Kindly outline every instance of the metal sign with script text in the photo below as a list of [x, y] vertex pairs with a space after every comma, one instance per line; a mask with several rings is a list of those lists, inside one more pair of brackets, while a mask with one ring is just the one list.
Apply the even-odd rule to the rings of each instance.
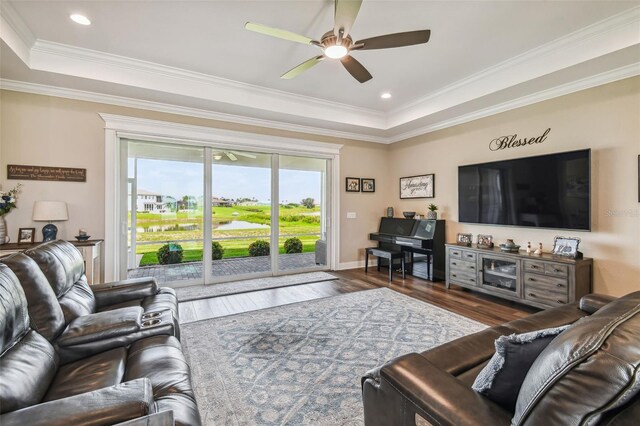
[[539, 144], [545, 141], [551, 129], [547, 128], [542, 135], [536, 137], [524, 138], [518, 138], [517, 134], [502, 136], [494, 139], [490, 142], [489, 147], [491, 151], [497, 151], [505, 149], [510, 148], [522, 147], [535, 144]]

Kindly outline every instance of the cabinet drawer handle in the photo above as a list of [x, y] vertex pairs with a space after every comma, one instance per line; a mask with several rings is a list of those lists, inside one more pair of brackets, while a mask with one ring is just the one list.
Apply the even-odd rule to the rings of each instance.
[[556, 272], [562, 272], [562, 270], [560, 269], [554, 268], [553, 271]]
[[555, 285], [558, 287], [564, 287], [564, 284], [558, 283]]
[[567, 303], [561, 300], [557, 300], [557, 303], [562, 304], [564, 304]]
[[475, 269], [475, 266], [472, 265], [468, 267], [471, 269]]
[[453, 277], [457, 277], [457, 275], [456, 274], [452, 274]]
[[536, 265], [530, 265], [530, 268], [533, 269], [538, 269], [538, 266]]
[[533, 297], [538, 297], [536, 295], [532, 293], [528, 293], [528, 296]]
[[451, 262], [452, 265], [457, 265], [457, 263], [455, 262]]
[[530, 278], [529, 276], [528, 281], [535, 281], [537, 280], [531, 277]]
[[473, 256], [472, 254], [467, 254], [466, 256], [470, 258], [474, 257]]
[[475, 279], [472, 278], [468, 279], [472, 282], [475, 282]]

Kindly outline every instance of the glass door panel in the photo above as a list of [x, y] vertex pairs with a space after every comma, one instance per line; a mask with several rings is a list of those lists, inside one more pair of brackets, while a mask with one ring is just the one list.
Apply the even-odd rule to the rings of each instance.
[[127, 157], [128, 195], [128, 277], [154, 277], [161, 283], [202, 283], [204, 278], [203, 270], [204, 186], [204, 148], [149, 142], [127, 141]]
[[279, 199], [278, 208], [279, 212], [277, 269], [284, 272], [301, 271], [326, 268], [328, 263], [327, 242], [328, 228], [327, 213], [328, 209], [327, 182], [327, 159], [279, 155], [279, 162], [278, 185]]
[[242, 278], [272, 275], [270, 250], [272, 236], [271, 215], [272, 187], [272, 155], [261, 153], [211, 148], [211, 191], [212, 223], [211, 278], [206, 282], [217, 282], [234, 280]]

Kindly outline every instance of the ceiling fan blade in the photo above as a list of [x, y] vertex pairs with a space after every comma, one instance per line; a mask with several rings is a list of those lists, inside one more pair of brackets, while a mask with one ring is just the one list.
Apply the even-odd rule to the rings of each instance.
[[363, 0], [335, 0], [334, 21], [334, 33], [338, 38], [341, 28], [343, 31], [343, 37], [345, 37], [349, 34], [359, 12]]
[[319, 55], [304, 62], [298, 65], [281, 76], [282, 79], [290, 79], [294, 78], [300, 74], [314, 66], [324, 59], [324, 55]]
[[354, 47], [353, 50], [367, 50], [393, 48], [413, 45], [427, 43], [430, 37], [430, 30], [421, 30], [415, 31], [384, 35], [361, 40], [354, 43]]
[[363, 65], [350, 55], [348, 55], [340, 59], [341, 62], [347, 71], [357, 80], [361, 83], [363, 83], [373, 78], [372, 76]]
[[232, 161], [237, 161], [237, 157], [231, 152], [227, 152], [224, 154], [226, 154], [228, 158]]
[[254, 159], [257, 158], [256, 155], [246, 153], [242, 152], [234, 151], [229, 152], [238, 156]]
[[258, 23], [246, 22], [245, 25], [245, 29], [255, 32], [270, 36], [279, 38], [291, 41], [304, 44], [314, 44], [312, 39], [308, 37], [304, 36], [288, 31], [276, 28], [266, 26]]

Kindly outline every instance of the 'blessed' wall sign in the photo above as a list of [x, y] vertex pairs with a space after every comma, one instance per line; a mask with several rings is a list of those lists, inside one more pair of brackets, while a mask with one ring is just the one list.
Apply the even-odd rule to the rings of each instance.
[[491, 151], [497, 151], [502, 150], [508, 148], [523, 147], [529, 145], [535, 144], [539, 144], [545, 141], [551, 129], [547, 128], [542, 135], [536, 137], [524, 138], [517, 139], [518, 135], [517, 134], [502, 136], [494, 139], [490, 142], [489, 147]]

